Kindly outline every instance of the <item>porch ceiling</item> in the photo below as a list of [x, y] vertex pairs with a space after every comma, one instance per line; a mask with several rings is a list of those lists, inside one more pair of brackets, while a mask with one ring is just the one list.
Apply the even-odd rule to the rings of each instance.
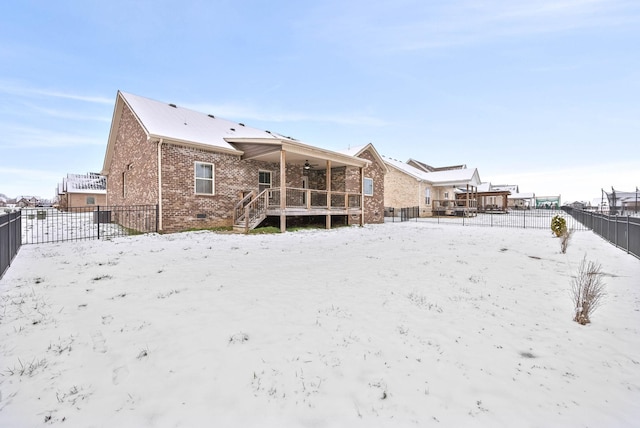
[[296, 143], [292, 144], [287, 141], [275, 142], [272, 140], [268, 142], [258, 141], [240, 141], [235, 139], [228, 142], [244, 153], [242, 158], [274, 163], [279, 163], [281, 150], [286, 151], [286, 163], [290, 164], [303, 166], [307, 161], [311, 165], [311, 169], [321, 170], [325, 169], [327, 160], [331, 160], [331, 167], [357, 166], [358, 167], [364, 166], [369, 162], [366, 160], [346, 155]]

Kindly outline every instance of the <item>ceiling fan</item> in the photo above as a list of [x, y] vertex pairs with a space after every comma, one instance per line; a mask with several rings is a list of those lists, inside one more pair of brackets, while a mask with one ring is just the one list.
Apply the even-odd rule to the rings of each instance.
[[318, 165], [319, 164], [310, 164], [308, 160], [306, 160], [304, 166], [304, 170], [309, 170], [314, 167]]

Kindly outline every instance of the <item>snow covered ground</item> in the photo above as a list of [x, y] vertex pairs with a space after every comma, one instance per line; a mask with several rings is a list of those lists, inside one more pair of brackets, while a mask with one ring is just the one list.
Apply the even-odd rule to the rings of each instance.
[[[560, 243], [548, 230], [481, 228], [409, 222], [329, 230], [305, 231], [272, 235], [238, 235], [204, 232], [123, 237], [110, 240], [24, 246], [0, 283], [0, 427], [52, 425], [94, 427], [292, 426], [315, 427], [439, 426], [446, 427], [638, 427], [640, 410], [640, 262], [587, 231], [575, 233], [566, 255], [560, 253]], [[569, 283], [583, 256], [602, 264], [608, 297], [586, 327], [573, 322]]]

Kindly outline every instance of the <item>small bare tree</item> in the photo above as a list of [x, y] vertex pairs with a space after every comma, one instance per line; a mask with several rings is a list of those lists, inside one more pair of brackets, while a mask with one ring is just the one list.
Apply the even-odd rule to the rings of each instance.
[[604, 289], [604, 284], [602, 277], [601, 265], [591, 261], [587, 261], [585, 256], [581, 262], [576, 276], [572, 280], [572, 298], [575, 313], [574, 320], [582, 325], [590, 323], [590, 317], [593, 313], [601, 304], [606, 293]]
[[562, 235], [560, 237], [561, 250], [562, 254], [565, 254], [567, 249], [569, 245], [569, 242], [571, 238], [573, 233], [573, 229], [566, 229]]

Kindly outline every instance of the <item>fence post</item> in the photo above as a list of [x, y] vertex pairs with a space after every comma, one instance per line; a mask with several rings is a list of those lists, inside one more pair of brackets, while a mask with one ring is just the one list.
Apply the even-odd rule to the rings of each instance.
[[97, 235], [98, 241], [100, 238], [100, 207], [98, 204], [97, 209]]
[[[626, 242], [627, 252], [629, 255], [629, 244], [630, 226], [630, 216], [628, 213], [627, 218], [626, 237]], [[637, 209], [637, 206], [636, 207]]]

